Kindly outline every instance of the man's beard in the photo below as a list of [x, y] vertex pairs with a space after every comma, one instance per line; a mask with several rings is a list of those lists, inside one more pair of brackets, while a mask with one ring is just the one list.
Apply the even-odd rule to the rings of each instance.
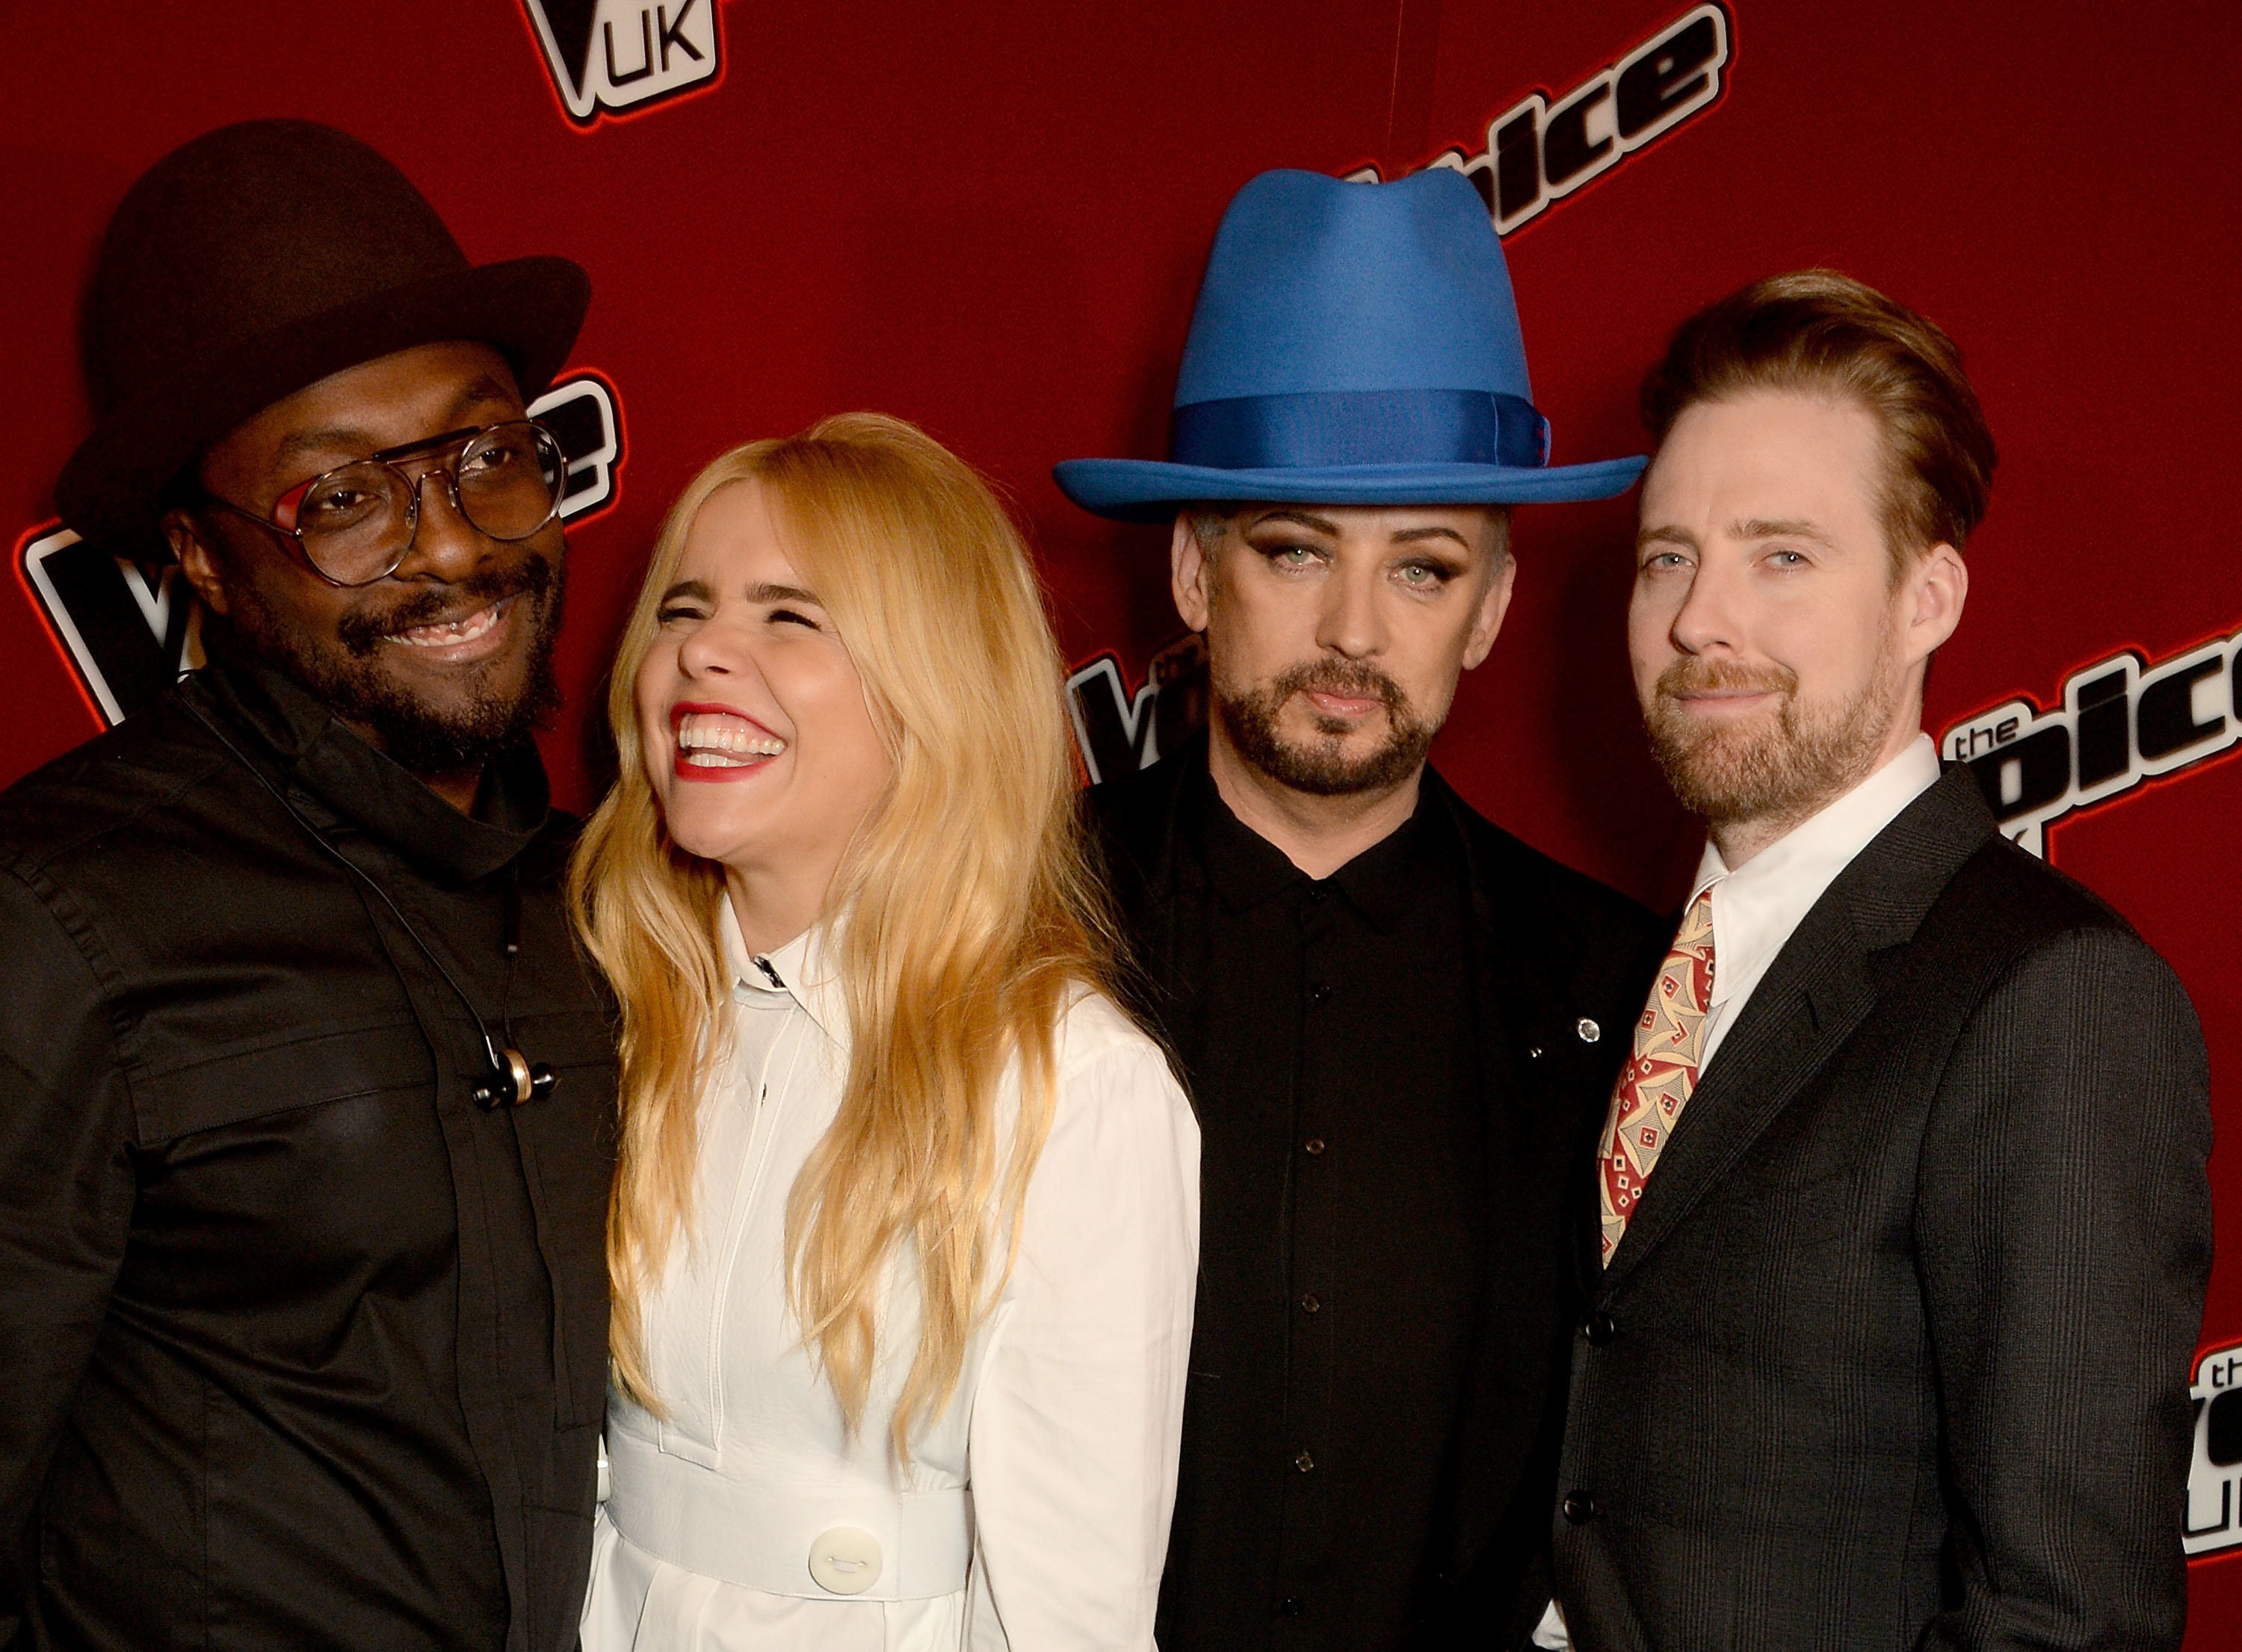
[[[233, 591], [228, 625], [248, 651], [284, 673], [346, 721], [370, 730], [379, 748], [411, 773], [426, 775], [477, 770], [521, 739], [562, 704], [552, 658], [564, 606], [565, 572], [555, 560], [532, 554], [513, 569], [481, 571], [459, 582], [431, 588], [388, 605], [348, 612], [335, 626], [340, 648], [313, 642], [271, 612], [246, 583]], [[380, 649], [405, 645], [386, 640], [396, 632], [457, 613], [463, 599], [478, 606], [514, 597], [514, 621], [531, 627], [526, 673], [517, 692], [503, 693], [483, 676], [469, 674], [464, 704], [446, 708], [431, 706], [386, 675], [377, 664]]]
[[[1758, 668], [1685, 655], [1663, 671], [1644, 719], [1655, 755], [1677, 799], [1692, 813], [1715, 826], [1755, 820], [1800, 823], [1856, 786], [1872, 772], [1902, 694], [1896, 647], [1888, 639], [1860, 691], [1828, 709], [1799, 702], [1796, 673], [1778, 665]], [[1683, 711], [1679, 694], [1719, 689], [1761, 690], [1780, 696], [1776, 715], [1744, 725], [1727, 725]]]
[[[1440, 725], [1417, 717], [1400, 686], [1373, 665], [1337, 659], [1323, 659], [1290, 665], [1263, 686], [1240, 688], [1217, 679], [1212, 684], [1213, 709], [1237, 753], [1252, 767], [1292, 790], [1319, 796], [1337, 796], [1391, 789], [1409, 779], [1423, 761]], [[1348, 757], [1343, 742], [1353, 724], [1317, 715], [1313, 722], [1323, 738], [1306, 747], [1289, 743], [1279, 730], [1280, 713], [1292, 696], [1312, 691], [1380, 699], [1386, 712], [1387, 735], [1377, 747], [1361, 756]]]

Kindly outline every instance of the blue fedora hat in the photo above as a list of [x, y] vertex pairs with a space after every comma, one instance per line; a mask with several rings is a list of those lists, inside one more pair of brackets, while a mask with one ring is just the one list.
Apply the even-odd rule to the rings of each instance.
[[1388, 184], [1353, 184], [1306, 171], [1276, 170], [1252, 178], [1234, 197], [1219, 226], [1185, 349], [1174, 400], [1170, 460], [1074, 459], [1053, 467], [1056, 483], [1076, 504], [1103, 517], [1162, 520], [1189, 503], [1236, 500], [1378, 505], [1506, 504], [1602, 498], [1625, 492], [1648, 463], [1643, 456], [1558, 466], [1549, 465], [1549, 425], [1533, 405], [1520, 331], [1504, 257], [1483, 201], [1461, 173], [1434, 167]]

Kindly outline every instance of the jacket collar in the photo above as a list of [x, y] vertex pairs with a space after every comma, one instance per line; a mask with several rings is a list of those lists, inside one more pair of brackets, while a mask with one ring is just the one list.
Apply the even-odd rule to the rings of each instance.
[[373, 747], [321, 702], [287, 677], [263, 664], [230, 653], [215, 658], [181, 685], [181, 692], [229, 726], [243, 755], [282, 780], [292, 780], [339, 817], [400, 854], [437, 873], [472, 881], [501, 870], [527, 847], [544, 826], [550, 810], [549, 785], [534, 744], [525, 739], [489, 765], [473, 816], [453, 808], [417, 777]]
[[1942, 893], [1968, 859], [1996, 835], [1995, 823], [1971, 772], [1952, 765], [1853, 859], [1800, 923], [1746, 1003], [1698, 1085], [1597, 1288], [1608, 1295], [1728, 1173], [1852, 1034], [1876, 1002], [1878, 974], [1873, 955], [1910, 940]]

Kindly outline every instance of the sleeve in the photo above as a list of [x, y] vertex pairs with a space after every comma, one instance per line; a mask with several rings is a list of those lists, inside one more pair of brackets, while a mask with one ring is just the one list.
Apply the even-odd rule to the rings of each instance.
[[0, 989], [0, 1649], [29, 1648], [35, 1637], [35, 1511], [45, 1469], [95, 1344], [124, 1250], [134, 1197], [130, 1101], [113, 1060], [108, 1019], [84, 955], [21, 878], [0, 870], [0, 956], [7, 960], [4, 989]]
[[1052, 1130], [1030, 1184], [1015, 1279], [983, 1361], [969, 1438], [969, 1473], [977, 1518], [968, 1642], [975, 1649], [1149, 1649], [1173, 1503], [1197, 1274], [1199, 1141], [1197, 1123], [1166, 1062], [1150, 1041], [1131, 1030], [1129, 1040], [1064, 1079]]
[[2170, 967], [2130, 932], [2097, 928], [2064, 933], [2019, 959], [1971, 1014], [1937, 1093], [1919, 1172], [1918, 1254], [1937, 1377], [1950, 1509], [1949, 1575], [1959, 1584], [1921, 1645], [1959, 1649], [2180, 1646], [2187, 1599], [2181, 1530], [2193, 1425], [2187, 1379], [2203, 1312], [2211, 1259], [2208, 1063], [2196, 1015]]

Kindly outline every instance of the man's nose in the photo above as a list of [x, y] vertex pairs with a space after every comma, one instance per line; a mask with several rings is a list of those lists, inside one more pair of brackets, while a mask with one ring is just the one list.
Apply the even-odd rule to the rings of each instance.
[[486, 555], [492, 541], [470, 521], [458, 503], [455, 483], [448, 470], [433, 465], [410, 480], [417, 500], [413, 543], [392, 577], [400, 579], [420, 577], [456, 583], [471, 572]]
[[1742, 647], [1744, 592], [1740, 575], [1720, 562], [1702, 560], [1691, 576], [1688, 589], [1668, 629], [1675, 646], [1692, 655]]
[[1353, 659], [1372, 657], [1381, 652], [1386, 639], [1384, 617], [1377, 599], [1379, 570], [1352, 570], [1341, 567], [1327, 583], [1316, 638], [1319, 646]]

